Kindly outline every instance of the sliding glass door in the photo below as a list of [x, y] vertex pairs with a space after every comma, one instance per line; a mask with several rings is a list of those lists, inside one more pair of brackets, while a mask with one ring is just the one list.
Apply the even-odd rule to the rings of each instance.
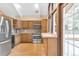
[[79, 4], [68, 4], [65, 8], [64, 6], [63, 13], [63, 55], [66, 56], [79, 56]]

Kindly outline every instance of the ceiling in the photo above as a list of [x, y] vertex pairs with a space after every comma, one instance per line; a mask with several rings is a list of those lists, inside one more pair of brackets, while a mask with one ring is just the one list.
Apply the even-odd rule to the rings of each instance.
[[16, 5], [15, 7], [13, 3], [0, 3], [0, 10], [2, 10], [9, 16], [16, 17], [17, 16], [21, 16], [34, 17], [44, 16], [48, 16], [48, 3], [40, 3], [38, 4], [39, 6], [38, 10], [36, 9], [34, 5], [36, 4], [32, 3], [18, 3], [20, 6], [20, 8], [16, 8]]

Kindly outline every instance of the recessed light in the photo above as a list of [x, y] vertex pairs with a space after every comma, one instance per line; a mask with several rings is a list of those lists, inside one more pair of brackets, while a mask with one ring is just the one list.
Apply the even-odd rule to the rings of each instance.
[[15, 7], [17, 8], [21, 8], [20, 4], [14, 3]]
[[39, 8], [39, 5], [38, 4], [34, 4], [35, 8]]

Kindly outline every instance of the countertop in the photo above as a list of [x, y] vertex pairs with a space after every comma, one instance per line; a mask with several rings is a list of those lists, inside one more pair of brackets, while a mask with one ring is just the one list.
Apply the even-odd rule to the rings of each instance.
[[[54, 37], [52, 38], [57, 38], [57, 35], [56, 34], [46, 33], [41, 33], [42, 38], [48, 38], [46, 37], [50, 38]], [[24, 32], [20, 33], [15, 33], [15, 37], [16, 36], [24, 33], [25, 34]]]
[[52, 37], [55, 38], [53, 37], [57, 38], [57, 35], [55, 34], [47, 33], [43, 33], [41, 34], [43, 38], [50, 38]]

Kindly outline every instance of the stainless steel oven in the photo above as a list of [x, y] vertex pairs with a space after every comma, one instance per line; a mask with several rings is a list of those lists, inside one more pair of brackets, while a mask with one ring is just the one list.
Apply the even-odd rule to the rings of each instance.
[[35, 33], [33, 33], [33, 43], [37, 44], [41, 43], [41, 24], [34, 24], [33, 29], [35, 29]]

